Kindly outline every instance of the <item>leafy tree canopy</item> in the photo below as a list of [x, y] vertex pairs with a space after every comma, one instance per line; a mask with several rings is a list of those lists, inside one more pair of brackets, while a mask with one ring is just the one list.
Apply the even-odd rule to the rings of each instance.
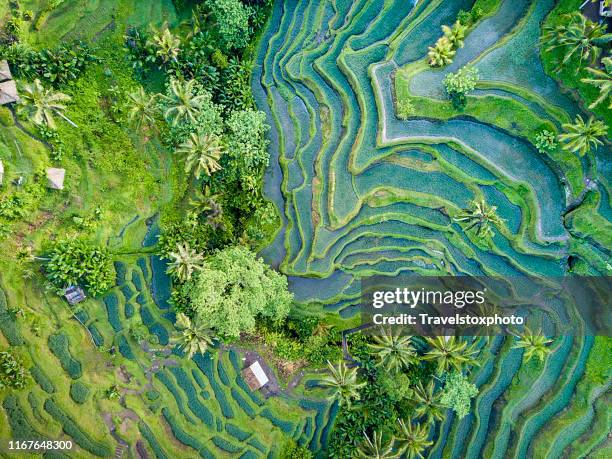
[[249, 19], [253, 12], [251, 8], [245, 5], [239, 0], [206, 0], [205, 5], [210, 11], [217, 25], [221, 43], [226, 50], [241, 49], [245, 47], [249, 42], [250, 37], [249, 24]]
[[227, 248], [215, 254], [203, 265], [202, 270], [195, 275], [192, 280], [185, 285], [186, 293], [190, 299], [195, 321], [214, 329], [222, 339], [230, 340], [239, 337], [240, 333], [254, 331], [256, 316], [267, 317], [279, 322], [284, 320], [288, 313], [293, 297], [288, 290], [286, 277], [266, 266], [261, 259], [245, 247], [237, 246]]
[[0, 352], [0, 390], [6, 388], [17, 389], [21, 389], [26, 386], [28, 379], [25, 368], [21, 360], [17, 357], [13, 355], [9, 350], [5, 352]]
[[476, 386], [468, 381], [466, 376], [459, 372], [453, 372], [448, 375], [440, 400], [440, 404], [449, 408], [452, 408], [460, 419], [467, 415], [470, 410], [471, 399], [478, 394], [478, 390]]

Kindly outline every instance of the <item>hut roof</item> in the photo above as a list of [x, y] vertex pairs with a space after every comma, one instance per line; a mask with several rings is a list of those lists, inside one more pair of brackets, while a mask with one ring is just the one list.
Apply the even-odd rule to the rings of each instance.
[[87, 298], [82, 288], [75, 286], [69, 286], [65, 291], [65, 296], [68, 302], [72, 305], [74, 305], [83, 301]]
[[65, 169], [55, 168], [48, 168], [47, 171], [48, 186], [53, 189], [63, 190], [64, 186]]
[[12, 77], [9, 66], [8, 62], [5, 60], [1, 61], [0, 62], [0, 82], [10, 80], [12, 79]]
[[252, 390], [256, 390], [262, 387], [269, 382], [269, 380], [259, 362], [256, 361], [248, 367], [243, 370], [242, 374], [246, 381], [248, 385]]
[[6, 81], [0, 82], [0, 106], [20, 101], [18, 96], [16, 84], [14, 80], [10, 80]]

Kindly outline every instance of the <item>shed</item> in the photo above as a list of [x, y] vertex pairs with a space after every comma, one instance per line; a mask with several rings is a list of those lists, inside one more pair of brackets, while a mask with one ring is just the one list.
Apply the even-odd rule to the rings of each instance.
[[8, 104], [17, 102], [20, 100], [17, 92], [17, 88], [14, 80], [7, 80], [9, 81], [0, 82], [0, 106]]
[[78, 304], [86, 299], [86, 296], [82, 288], [75, 286], [70, 286], [65, 290], [64, 294], [68, 302], [72, 305]]
[[0, 159], [0, 185], [2, 185], [4, 176], [4, 168], [3, 163]]
[[48, 187], [54, 189], [59, 190], [63, 190], [64, 186], [65, 169], [55, 168], [48, 168], [47, 171]]
[[248, 367], [242, 370], [242, 375], [247, 383], [251, 390], [257, 390], [261, 388], [267, 384], [269, 380], [259, 362], [256, 361]]

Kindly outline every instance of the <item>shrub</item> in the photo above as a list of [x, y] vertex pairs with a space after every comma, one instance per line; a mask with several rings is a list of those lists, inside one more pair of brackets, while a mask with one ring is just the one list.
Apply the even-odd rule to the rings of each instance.
[[255, 417], [257, 413], [253, 407], [245, 400], [235, 388], [231, 388], [231, 392], [232, 396], [238, 405], [251, 419]]
[[21, 358], [20, 358], [9, 351], [0, 351], [0, 390], [5, 388], [16, 389], [22, 389], [26, 387], [28, 380], [27, 374]]
[[105, 304], [109, 323], [115, 332], [120, 332], [123, 328], [119, 315], [119, 304], [117, 296], [113, 292], [102, 299]]
[[79, 379], [82, 375], [82, 370], [80, 362], [74, 359], [71, 354], [69, 348], [69, 341], [67, 336], [62, 333], [50, 335], [48, 339], [48, 344], [51, 351], [59, 360], [63, 369], [67, 372], [72, 379]]
[[97, 327], [93, 324], [92, 324], [88, 326], [88, 330], [89, 330], [93, 339], [95, 345], [99, 347], [103, 345], [104, 343], [104, 339]]
[[77, 424], [56, 405], [53, 399], [50, 398], [46, 400], [44, 406], [45, 410], [57, 421], [61, 424], [64, 432], [68, 435], [83, 449], [96, 456], [103, 457], [107, 457], [111, 455], [111, 450], [106, 444], [92, 440]]
[[290, 438], [284, 445], [280, 453], [279, 459], [309, 459], [313, 458], [313, 455], [306, 447], [298, 445], [296, 441]]
[[118, 343], [118, 347], [121, 354], [126, 358], [130, 360], [135, 360], [135, 357], [131, 348], [125, 337], [123, 335], [119, 337]]
[[150, 401], [154, 401], [158, 399], [160, 395], [159, 392], [158, 392], [154, 390], [150, 390], [145, 392], [146, 398]]
[[219, 378], [224, 385], [228, 386], [230, 385], [230, 381], [224, 368], [221, 360], [220, 357], [217, 361], [217, 370], [219, 377]]
[[49, 260], [46, 265], [46, 272], [49, 279], [59, 288], [63, 288], [69, 285], [84, 285], [93, 296], [97, 295], [109, 289], [112, 285], [114, 277], [110, 254], [106, 248], [90, 245], [80, 239], [68, 239], [55, 243], [49, 255]]
[[404, 98], [399, 100], [397, 104], [397, 117], [402, 120], [407, 120], [413, 113], [414, 115], [415, 110], [414, 106], [412, 102], [409, 98]]
[[557, 142], [556, 135], [552, 132], [547, 130], [543, 130], [536, 134], [534, 145], [540, 153], [545, 153], [553, 151], [557, 148]]
[[7, 415], [8, 422], [10, 426], [11, 438], [17, 440], [28, 440], [33, 439], [42, 440], [45, 438], [34, 430], [27, 419], [16, 395], [10, 394], [5, 397], [2, 403], [2, 405]]
[[24, 342], [15, 320], [9, 311], [7, 301], [3, 290], [0, 288], [0, 330], [11, 346], [18, 346], [23, 344]]
[[289, 434], [294, 430], [294, 426], [291, 422], [282, 420], [278, 418], [271, 412], [269, 408], [266, 408], [259, 414], [263, 417], [269, 420], [275, 426], [281, 429], [285, 433]]
[[39, 366], [36, 365], [30, 368], [30, 372], [35, 382], [46, 392], [50, 394], [55, 393], [56, 389], [53, 383], [46, 375]]
[[467, 94], [474, 90], [477, 82], [479, 78], [477, 69], [467, 66], [460, 69], [455, 73], [448, 73], [444, 80], [444, 85], [448, 94], [453, 102], [453, 106], [458, 109], [463, 109], [467, 102]]
[[134, 306], [131, 302], [127, 302], [125, 305], [124, 312], [126, 318], [129, 319], [133, 317], [135, 312], [135, 310]]
[[266, 453], [267, 451], [266, 447], [257, 439], [255, 438], [253, 438], [246, 443], [263, 453]]
[[121, 285], [125, 283], [126, 279], [126, 267], [125, 263], [118, 261], [114, 263], [114, 266], [116, 274], [116, 283], [117, 285]]
[[149, 444], [155, 455], [156, 459], [168, 459], [168, 456], [164, 452], [151, 431], [147, 425], [141, 420], [138, 424], [139, 431]]
[[245, 431], [234, 425], [230, 423], [226, 423], [225, 428], [226, 432], [240, 441], [246, 441], [251, 435], [251, 433]]
[[88, 387], [80, 381], [76, 381], [71, 385], [70, 390], [70, 396], [76, 403], [80, 404], [84, 404], [87, 400], [89, 396], [90, 391]]
[[155, 323], [149, 327], [149, 331], [153, 334], [158, 337], [158, 342], [163, 345], [167, 345], [169, 342], [169, 334], [165, 327], [158, 323]]

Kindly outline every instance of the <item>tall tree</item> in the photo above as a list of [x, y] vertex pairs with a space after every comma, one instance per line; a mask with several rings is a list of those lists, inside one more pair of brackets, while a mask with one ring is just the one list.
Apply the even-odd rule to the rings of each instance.
[[461, 371], [464, 366], [477, 364], [474, 358], [478, 351], [473, 346], [469, 346], [466, 341], [453, 336], [449, 337], [438, 336], [436, 337], [426, 337], [426, 341], [431, 347], [423, 357], [423, 359], [433, 361], [437, 363], [437, 373], [441, 374], [450, 370]]
[[602, 63], [604, 64], [604, 70], [589, 67], [586, 70], [593, 76], [589, 78], [584, 78], [580, 81], [593, 85], [599, 89], [599, 96], [593, 103], [589, 105], [590, 110], [607, 100], [609, 109], [612, 109], [612, 98], [610, 94], [612, 90], [612, 58], [607, 57], [602, 59]]
[[553, 341], [544, 336], [541, 330], [534, 332], [528, 327], [526, 326], [523, 332], [519, 334], [517, 343], [514, 346], [514, 348], [520, 348], [524, 349], [524, 356], [527, 362], [534, 357], [541, 361], [552, 351], [548, 345]]
[[128, 122], [138, 130], [154, 125], [158, 111], [157, 100], [157, 95], [148, 95], [141, 86], [136, 91], [128, 95], [128, 99], [129, 103], [128, 108]]
[[467, 415], [470, 409], [471, 399], [478, 394], [478, 390], [476, 386], [468, 381], [467, 377], [461, 373], [457, 372], [452, 372], [447, 376], [440, 400], [442, 405], [453, 409], [460, 420]]
[[204, 354], [212, 343], [212, 332], [202, 325], [193, 323], [191, 319], [183, 313], [177, 313], [176, 326], [181, 330], [181, 334], [173, 340], [186, 352], [188, 358], [192, 358], [197, 353]]
[[182, 294], [191, 301], [191, 306], [195, 315], [194, 320], [210, 327], [223, 339], [230, 340], [238, 338], [241, 333], [254, 331], [257, 317], [266, 317], [277, 323], [282, 322], [288, 314], [293, 297], [288, 288], [286, 277], [273, 270], [247, 248], [240, 246], [226, 248], [209, 257], [203, 268], [182, 289]]
[[606, 125], [601, 121], [591, 117], [585, 122], [581, 116], [577, 115], [574, 124], [563, 124], [563, 128], [565, 129], [565, 133], [559, 135], [559, 140], [564, 144], [563, 148], [567, 150], [583, 156], [591, 151], [591, 149], [604, 144], [599, 138], [606, 135], [608, 129]]
[[488, 206], [482, 199], [478, 200], [472, 201], [470, 207], [461, 211], [454, 219], [454, 220], [465, 224], [464, 231], [467, 232], [474, 229], [476, 235], [483, 238], [493, 237], [494, 233], [491, 225], [501, 225], [505, 221], [496, 214], [497, 206]]
[[54, 119], [54, 115], [58, 115], [75, 127], [77, 125], [63, 114], [66, 109], [64, 103], [70, 101], [71, 97], [60, 92], [45, 88], [39, 79], [35, 79], [33, 83], [21, 85], [20, 94], [20, 112], [24, 114], [33, 121], [36, 125], [45, 125], [52, 129], [56, 129], [56, 124]]
[[434, 443], [428, 440], [429, 434], [429, 427], [426, 425], [422, 425], [409, 421], [405, 424], [404, 420], [399, 420], [399, 432], [396, 437], [401, 453], [405, 455], [407, 459], [424, 458], [423, 454], [426, 449]]
[[433, 378], [425, 387], [420, 380], [415, 387], [410, 398], [414, 405], [414, 409], [415, 417], [420, 418], [425, 418], [427, 423], [431, 424], [444, 419], [444, 407], [440, 401], [440, 393], [435, 391], [435, 384]]
[[169, 253], [167, 257], [171, 260], [168, 266], [167, 272], [176, 276], [182, 282], [190, 280], [194, 272], [202, 270], [204, 263], [204, 257], [189, 247], [187, 243], [182, 244], [178, 243], [176, 247], [176, 250]]
[[190, 121], [195, 123], [198, 113], [202, 108], [204, 104], [210, 100], [210, 95], [199, 92], [196, 80], [182, 81], [175, 79], [171, 79], [168, 89], [168, 94], [161, 96], [166, 105], [164, 116], [174, 127], [183, 121]]
[[218, 136], [199, 133], [192, 133], [189, 139], [177, 147], [176, 152], [186, 154], [185, 172], [193, 171], [195, 176], [199, 179], [204, 174], [208, 176], [217, 171], [222, 170], [218, 161], [223, 152]]
[[393, 451], [393, 437], [387, 441], [383, 441], [383, 435], [382, 431], [374, 431], [371, 439], [366, 432], [363, 433], [364, 437], [363, 441], [356, 450], [356, 457], [366, 459], [395, 459], [399, 458], [399, 454]]
[[381, 328], [379, 335], [373, 336], [374, 344], [369, 345], [374, 351], [378, 360], [377, 364], [389, 371], [396, 373], [406, 368], [412, 363], [416, 361], [416, 352], [411, 341], [411, 336], [401, 336], [385, 328]]
[[350, 369], [346, 366], [345, 362], [341, 360], [336, 367], [328, 361], [328, 366], [330, 374], [324, 376], [319, 384], [324, 387], [333, 389], [333, 397], [338, 399], [341, 404], [351, 405], [352, 400], [359, 400], [360, 396], [358, 390], [366, 384], [365, 382], [357, 383], [357, 368]]

